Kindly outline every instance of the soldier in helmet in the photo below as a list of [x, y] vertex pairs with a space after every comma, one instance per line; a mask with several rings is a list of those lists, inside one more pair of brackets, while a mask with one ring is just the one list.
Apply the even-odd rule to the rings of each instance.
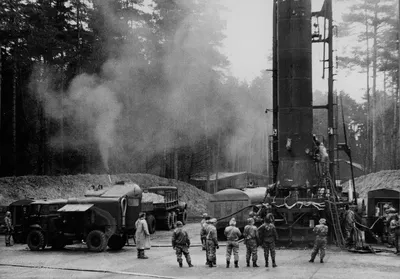
[[230, 260], [233, 250], [234, 258], [234, 262], [235, 268], [238, 268], [239, 254], [239, 245], [238, 241], [241, 235], [241, 234], [240, 230], [236, 227], [236, 222], [235, 218], [232, 218], [229, 223], [229, 226], [225, 228], [225, 229], [224, 233], [227, 238], [226, 255], [226, 267], [229, 268], [230, 264]]
[[191, 262], [190, 252], [189, 254], [190, 241], [189, 236], [185, 229], [183, 229], [183, 223], [180, 221], [177, 222], [177, 227], [174, 231], [172, 237], [172, 246], [175, 251], [176, 249], [177, 262], [178, 260], [179, 267], [182, 267], [182, 254], [184, 255], [189, 266], [189, 267], [193, 267], [193, 266]]
[[399, 215], [396, 213], [390, 222], [390, 231], [394, 246], [395, 246], [396, 250], [395, 254], [400, 254], [400, 232], [400, 226]]
[[265, 266], [266, 267], [268, 267], [269, 262], [268, 264], [269, 252], [271, 255], [272, 261], [272, 265], [273, 267], [277, 267], [275, 260], [275, 243], [278, 238], [278, 235], [275, 226], [271, 223], [271, 219], [265, 216], [264, 223], [259, 229], [259, 236], [260, 242], [264, 250]]
[[208, 221], [210, 218], [207, 213], [203, 213], [202, 215], [201, 226], [200, 234], [202, 246], [202, 250], [206, 250], [206, 238], [205, 231], [204, 227], [206, 226], [207, 219]]
[[5, 215], [4, 221], [6, 229], [5, 238], [5, 239], [6, 246], [12, 246], [11, 242], [11, 238], [13, 229], [11, 218], [11, 212], [9, 211], [7, 211]]
[[353, 235], [355, 227], [355, 213], [353, 208], [355, 207], [347, 205], [346, 204], [345, 221], [345, 236], [346, 246], [350, 247], [353, 243], [352, 238], [353, 240]]
[[216, 227], [217, 219], [213, 218], [209, 220], [209, 224], [206, 228], [206, 241], [207, 261], [209, 267], [215, 267], [216, 265], [216, 249], [219, 249], [218, 241], [217, 236], [217, 232]]
[[318, 252], [319, 250], [320, 252], [320, 262], [323, 263], [323, 260], [325, 256], [325, 251], [327, 243], [327, 240], [328, 228], [326, 225], [326, 219], [322, 218], [319, 221], [319, 225], [315, 226], [313, 230], [316, 234], [316, 238], [314, 244], [313, 250], [309, 262], [314, 262], [314, 260]]
[[247, 219], [248, 225], [245, 226], [243, 234], [244, 238], [244, 242], [246, 246], [246, 259], [247, 267], [250, 267], [250, 258], [252, 258], [253, 263], [253, 267], [260, 267], [257, 265], [257, 261], [258, 257], [257, 254], [258, 240], [259, 242], [258, 236], [258, 232], [257, 227], [253, 224], [255, 223], [253, 218], [249, 218]]

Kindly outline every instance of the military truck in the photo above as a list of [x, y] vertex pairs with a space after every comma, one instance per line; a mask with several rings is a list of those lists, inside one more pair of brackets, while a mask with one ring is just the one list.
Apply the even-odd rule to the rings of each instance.
[[16, 210], [21, 209], [23, 210], [22, 215], [16, 212], [15, 217], [17, 219], [19, 215], [18, 223], [20, 227], [14, 227], [14, 236], [16, 242], [25, 243], [25, 239], [28, 246], [31, 250], [38, 250], [47, 246], [51, 246], [54, 248], [59, 248], [63, 247], [61, 240], [62, 236], [58, 229], [60, 226], [60, 215], [58, 212], [59, 208], [63, 207], [67, 203], [67, 199], [53, 199], [51, 200], [36, 200], [29, 203], [29, 199], [27, 206], [23, 206], [19, 207], [18, 205], [24, 205], [24, 203], [14, 204], [16, 207], [10, 207]]
[[159, 228], [163, 228], [169, 230], [175, 228], [177, 221], [181, 221], [184, 225], [187, 221], [187, 204], [183, 202], [179, 202], [178, 193], [177, 187], [171, 186], [157, 186], [146, 189], [143, 195], [143, 211], [147, 212], [147, 216], [154, 216], [157, 224]]
[[126, 244], [128, 236], [133, 235], [135, 231], [135, 223], [141, 210], [141, 205], [142, 191], [138, 185], [133, 183], [125, 183], [121, 182], [108, 189], [104, 189], [100, 186], [91, 188], [82, 198], [72, 198], [68, 199], [67, 204], [58, 210], [61, 214], [62, 226], [58, 229], [62, 232], [65, 242], [86, 242], [87, 246], [90, 251], [95, 251], [99, 252], [103, 251], [108, 247], [114, 250], [119, 250]]

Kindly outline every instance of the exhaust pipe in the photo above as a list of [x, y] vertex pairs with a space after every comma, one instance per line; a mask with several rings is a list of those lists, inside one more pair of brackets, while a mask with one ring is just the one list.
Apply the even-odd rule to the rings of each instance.
[[127, 206], [127, 202], [126, 198], [122, 198], [121, 200], [121, 204], [122, 218], [122, 227], [125, 227], [126, 223], [126, 214]]

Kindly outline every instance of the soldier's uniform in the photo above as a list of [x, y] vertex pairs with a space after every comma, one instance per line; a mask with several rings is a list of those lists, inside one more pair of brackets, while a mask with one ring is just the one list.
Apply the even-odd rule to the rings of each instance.
[[270, 219], [266, 217], [265, 219], [265, 223], [259, 228], [259, 234], [260, 242], [264, 250], [265, 266], [268, 267], [268, 262], [269, 254], [271, 254], [272, 264], [273, 267], [277, 267], [275, 260], [276, 253], [275, 252], [275, 242], [278, 238], [277, 232], [275, 226], [271, 223]]
[[250, 218], [249, 217], [248, 222], [249, 224], [245, 226], [243, 234], [246, 247], [246, 261], [248, 268], [250, 265], [250, 258], [252, 258], [253, 263], [253, 267], [258, 267], [257, 263], [258, 257], [257, 253], [258, 241], [258, 231], [256, 226], [254, 226], [254, 220]]
[[213, 219], [209, 220], [209, 223], [206, 228], [206, 246], [207, 258], [207, 262], [210, 268], [211, 267], [216, 266], [216, 249], [220, 249], [219, 248], [217, 237], [217, 231], [215, 225], [217, 221], [214, 217]]
[[230, 264], [230, 260], [233, 250], [235, 268], [238, 268], [239, 254], [239, 245], [238, 241], [241, 235], [241, 233], [239, 229], [235, 226], [236, 222], [232, 220], [229, 222], [230, 226], [226, 227], [224, 233], [227, 238], [226, 255], [226, 267], [228, 268]]
[[207, 213], [205, 213], [202, 215], [203, 219], [202, 218], [200, 225], [201, 223], [200, 235], [202, 246], [202, 250], [206, 250], [206, 236], [204, 227], [207, 225], [207, 220], [211, 219], [210, 218]]
[[6, 229], [5, 236], [5, 242], [6, 246], [12, 246], [11, 243], [11, 237], [13, 228], [11, 218], [11, 213], [8, 211], [7, 211], [5, 216], [4, 221]]
[[177, 221], [177, 227], [174, 231], [172, 237], [172, 246], [174, 250], [175, 248], [178, 263], [181, 268], [182, 266], [182, 254], [184, 255], [189, 266], [189, 267], [193, 267], [193, 266], [191, 262], [190, 252], [189, 254], [190, 241], [188, 233], [182, 228], [183, 225], [181, 221]]
[[325, 252], [327, 244], [327, 242], [328, 226], [325, 225], [326, 221], [323, 217], [319, 222], [320, 224], [314, 227], [313, 231], [315, 232], [316, 236], [313, 249], [311, 256], [311, 258], [309, 262], [314, 262], [314, 260], [319, 250], [320, 252], [320, 262], [323, 263], [323, 260], [325, 256]]
[[346, 245], [349, 246], [353, 243], [352, 238], [355, 225], [355, 215], [354, 211], [350, 208], [346, 210], [345, 217], [345, 227], [344, 232], [345, 230], [345, 235]]
[[400, 223], [398, 215], [397, 215], [391, 220], [390, 224], [391, 234], [393, 239], [393, 243], [396, 249], [396, 254], [399, 254], [400, 252]]

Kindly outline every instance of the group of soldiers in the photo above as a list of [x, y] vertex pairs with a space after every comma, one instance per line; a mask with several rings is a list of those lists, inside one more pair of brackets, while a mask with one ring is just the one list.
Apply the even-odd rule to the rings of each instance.
[[[274, 216], [270, 213], [265, 216], [263, 224], [258, 229], [255, 225], [255, 220], [251, 217], [247, 219], [247, 224], [244, 229], [243, 234], [244, 243], [246, 247], [246, 264], [248, 268], [252, 259], [252, 267], [259, 267], [257, 263], [258, 257], [257, 250], [260, 245], [264, 251], [265, 267], [269, 267], [269, 256], [271, 256], [272, 263], [272, 267], [277, 267], [276, 260], [275, 243], [278, 239], [278, 235], [274, 224]], [[209, 217], [205, 212], [201, 221], [200, 236], [203, 250], [206, 251], [206, 264], [210, 267], [215, 267], [217, 262], [216, 251], [219, 247], [216, 225], [218, 219]], [[227, 239], [226, 250], [226, 268], [230, 268], [232, 253], [234, 261], [234, 267], [239, 269], [239, 245], [242, 234], [240, 230], [236, 227], [236, 221], [233, 217], [229, 222], [229, 226], [225, 228], [224, 233]], [[190, 241], [187, 232], [182, 228], [182, 224], [178, 221], [178, 227], [174, 232], [172, 238], [172, 247], [176, 250], [177, 260], [181, 268], [182, 266], [182, 253], [185, 257], [190, 268], [192, 265], [189, 251]], [[316, 238], [311, 256], [310, 262], [314, 262], [316, 256], [320, 251], [320, 262], [322, 263], [325, 256], [325, 251], [327, 243], [328, 228], [326, 225], [326, 220], [322, 218], [319, 225], [315, 226], [314, 230]]]
[[[275, 241], [279, 238], [275, 227], [272, 222], [273, 220], [272, 216], [267, 215], [264, 220], [264, 224], [258, 229], [254, 224], [255, 222], [253, 218], [248, 218], [243, 233], [244, 243], [246, 247], [246, 261], [247, 267], [250, 267], [250, 261], [251, 259], [254, 267], [259, 267], [257, 264], [257, 252], [258, 246], [262, 246], [264, 250], [265, 266], [268, 267], [269, 263], [269, 255], [271, 255], [272, 267], [277, 267], [275, 257]], [[219, 249], [216, 226], [217, 220], [208, 216], [207, 213], [204, 213], [201, 225], [200, 235], [203, 248], [206, 252], [206, 264], [210, 267], [216, 267], [216, 249]], [[233, 217], [229, 222], [229, 226], [226, 227], [224, 231], [227, 240], [226, 249], [226, 268], [230, 267], [231, 258], [233, 253], [234, 267], [238, 269], [239, 255], [239, 240], [242, 235], [241, 231], [236, 226], [236, 221]]]

